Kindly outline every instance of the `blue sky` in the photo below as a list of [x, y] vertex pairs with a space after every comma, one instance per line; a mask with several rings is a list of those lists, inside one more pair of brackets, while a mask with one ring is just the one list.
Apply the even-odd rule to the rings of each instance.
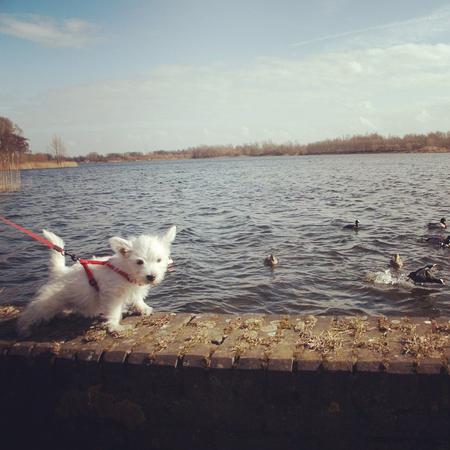
[[235, 144], [266, 141], [303, 143], [346, 135], [375, 132], [399, 135], [449, 129], [450, 109], [450, 1], [382, 0], [255, 1], [175, 0], [79, 1], [0, 0], [0, 115], [9, 117], [23, 129], [33, 152], [46, 151], [53, 135], [61, 136], [72, 155], [100, 152], [170, 150], [205, 144]]

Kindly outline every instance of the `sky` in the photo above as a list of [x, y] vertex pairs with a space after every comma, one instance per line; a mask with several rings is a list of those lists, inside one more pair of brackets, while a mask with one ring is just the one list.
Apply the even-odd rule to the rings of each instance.
[[0, 113], [21, 127], [34, 153], [48, 151], [54, 134], [62, 138], [70, 156], [100, 153], [186, 149], [193, 146], [238, 144], [271, 141], [275, 143], [294, 142], [302, 144], [336, 137], [377, 132], [385, 136], [450, 130], [450, 0], [310, 0], [79, 0], [71, 2], [58, 0], [0, 0]]

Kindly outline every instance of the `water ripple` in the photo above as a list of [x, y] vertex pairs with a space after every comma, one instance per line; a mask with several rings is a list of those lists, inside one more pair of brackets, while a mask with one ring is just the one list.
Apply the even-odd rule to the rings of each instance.
[[[61, 235], [69, 248], [81, 256], [109, 254], [108, 238], [115, 235], [124, 236], [163, 231], [172, 224], [177, 224], [178, 234], [173, 246], [174, 269], [160, 286], [152, 290], [148, 300], [155, 308], [176, 311], [254, 312], [340, 314], [369, 313], [431, 315], [450, 314], [450, 295], [448, 284], [438, 289], [418, 287], [404, 281], [407, 273], [425, 264], [438, 263], [442, 277], [450, 282], [450, 251], [424, 240], [427, 235], [426, 223], [449, 215], [448, 191], [439, 187], [448, 183], [449, 154], [423, 155], [360, 155], [248, 158], [90, 165], [56, 171], [40, 170], [23, 172], [23, 192], [0, 194], [0, 213], [35, 231], [47, 228]], [[0, 224], [0, 285], [5, 288], [0, 294], [0, 302], [27, 302], [46, 277], [48, 251], [25, 236]], [[401, 278], [393, 278], [386, 265], [392, 253], [400, 253], [406, 263]], [[263, 266], [263, 259], [270, 253], [277, 254], [281, 263], [273, 269]], [[358, 232], [341, 229], [345, 224], [354, 222], [358, 217], [362, 229]]]

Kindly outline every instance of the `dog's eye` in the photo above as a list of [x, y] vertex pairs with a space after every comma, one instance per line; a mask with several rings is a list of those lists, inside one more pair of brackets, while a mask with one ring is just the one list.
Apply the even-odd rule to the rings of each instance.
[[157, 261], [157, 263], [160, 263], [161, 262], [161, 258], [158, 258]]
[[144, 263], [145, 262], [141, 259], [139, 259], [135, 262], [139, 265], [143, 265]]

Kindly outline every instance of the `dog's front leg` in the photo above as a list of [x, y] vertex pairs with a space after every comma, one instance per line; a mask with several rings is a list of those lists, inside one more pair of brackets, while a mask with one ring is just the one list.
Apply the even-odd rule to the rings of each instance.
[[144, 316], [151, 315], [153, 312], [153, 308], [149, 306], [144, 302], [143, 298], [139, 298], [134, 301], [133, 305], [137, 311], [138, 312], [142, 315], [146, 315]]
[[153, 312], [153, 308], [149, 306], [142, 300], [138, 303], [134, 303], [136, 304], [134, 305], [137, 311], [142, 315], [143, 315], [147, 316], [152, 314]]
[[148, 293], [148, 288], [144, 287], [145, 288], [141, 288], [136, 292], [129, 298], [129, 302], [132, 306], [139, 314], [147, 316], [153, 314], [153, 308], [147, 305], [144, 301], [144, 299]]
[[120, 324], [122, 317], [122, 303], [117, 303], [110, 306], [105, 316], [107, 323], [107, 327], [110, 332], [115, 333], [123, 332], [127, 327]]

